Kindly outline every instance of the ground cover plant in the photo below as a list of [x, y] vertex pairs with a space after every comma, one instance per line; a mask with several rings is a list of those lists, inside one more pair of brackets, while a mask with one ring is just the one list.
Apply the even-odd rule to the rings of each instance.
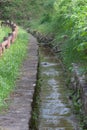
[[[8, 33], [11, 33], [12, 30], [8, 27], [6, 26], [7, 27], [3, 26], [1, 27], [0, 25], [0, 44], [2, 42], [4, 37], [8, 36]], [[0, 22], [0, 24], [1, 24], [1, 23]]]
[[0, 57], [0, 109], [1, 111], [3, 107], [7, 107], [9, 105], [6, 102], [6, 100], [14, 88], [16, 79], [17, 79], [18, 74], [19, 70], [19, 68], [26, 54], [26, 52], [28, 41], [28, 36], [27, 32], [20, 28], [18, 30], [18, 35], [16, 41], [11, 45], [9, 49], [5, 49], [7, 50], [3, 53], [2, 57]]

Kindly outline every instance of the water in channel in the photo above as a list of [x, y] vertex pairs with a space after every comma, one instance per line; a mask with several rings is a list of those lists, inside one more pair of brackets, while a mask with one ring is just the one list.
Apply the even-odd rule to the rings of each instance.
[[80, 130], [78, 126], [77, 122], [73, 113], [72, 114], [71, 106], [68, 99], [68, 94], [66, 88], [65, 84], [64, 86], [65, 80], [63, 77], [63, 72], [60, 62], [59, 64], [55, 57], [49, 50], [50, 49], [42, 48], [41, 46], [40, 50], [41, 68], [41, 76], [42, 80], [41, 91], [40, 97], [41, 101], [40, 106], [39, 125], [39, 130]]

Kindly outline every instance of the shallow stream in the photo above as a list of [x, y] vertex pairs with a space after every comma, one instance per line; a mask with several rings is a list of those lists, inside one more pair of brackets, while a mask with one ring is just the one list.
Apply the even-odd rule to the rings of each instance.
[[71, 104], [69, 103], [68, 94], [67, 88], [65, 84], [65, 78], [63, 77], [64, 73], [61, 65], [57, 60], [53, 54], [48, 50], [50, 49], [42, 48], [40, 49], [40, 53], [41, 65], [40, 63], [41, 71], [41, 76], [42, 80], [41, 91], [40, 97], [41, 101], [40, 106], [39, 125], [39, 130], [80, 130], [78, 126], [78, 124], [73, 113], [71, 108]]

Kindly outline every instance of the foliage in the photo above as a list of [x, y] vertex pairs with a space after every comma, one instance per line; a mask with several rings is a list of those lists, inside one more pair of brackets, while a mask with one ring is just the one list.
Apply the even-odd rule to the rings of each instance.
[[12, 32], [10, 31], [12, 30], [8, 27], [6, 27], [2, 26], [1, 28], [0, 26], [0, 42], [2, 42], [4, 37], [8, 36], [8, 33]]
[[[82, 55], [82, 59], [84, 59], [86, 56], [84, 52], [86, 48], [86, 39], [87, 41], [86, 34], [87, 36], [86, 27], [86, 16], [87, 2], [84, 0], [83, 2], [79, 0], [73, 1], [69, 1], [65, 2], [65, 3], [64, 5], [64, 0], [63, 0], [59, 6], [60, 7], [61, 7], [62, 14], [61, 12], [57, 12], [57, 14], [59, 18], [62, 21], [60, 25], [59, 23], [60, 27], [60, 31], [64, 31], [66, 35], [67, 34], [68, 35], [70, 39], [68, 43], [67, 41], [67, 44], [65, 45], [67, 45], [71, 44], [69, 48], [67, 49], [66, 50], [66, 51], [70, 49], [72, 50], [70, 51], [74, 51], [73, 52], [71, 56], [78, 55], [77, 58]], [[59, 17], [58, 13], [61, 13]], [[66, 54], [69, 55], [69, 53]], [[61, 6], [62, 4], [62, 8]]]
[[15, 81], [18, 75], [19, 68], [21, 64], [23, 59], [24, 59], [26, 52], [27, 45], [28, 41], [28, 35], [23, 29], [19, 28], [19, 32], [18, 37], [15, 42], [16, 43], [12, 44], [10, 48], [5, 51], [3, 55], [0, 59], [0, 110], [3, 106], [7, 105], [5, 101], [5, 100], [8, 96], [9, 94], [13, 89], [15, 85]]
[[0, 10], [1, 8], [1, 19], [9, 19], [15, 21], [16, 21], [16, 23], [24, 27], [26, 27], [30, 26], [30, 23], [31, 19], [35, 17], [36, 19], [38, 13], [38, 17], [41, 11], [39, 10], [43, 9], [39, 6], [41, 5], [43, 1], [41, 1], [35, 0], [37, 1], [31, 0], [13, 0], [10, 2], [5, 2], [5, 3], [1, 5]]
[[[56, 43], [54, 44], [53, 42], [53, 45], [57, 44], [55, 45], [59, 46], [62, 51], [61, 54], [64, 62], [68, 68], [70, 67], [72, 62], [76, 62], [82, 65], [85, 65], [87, 66], [86, 62], [87, 56], [87, 10], [87, 1], [85, 0], [66, 0], [68, 1], [62, 0], [52, 0], [50, 1], [48, 0], [44, 2], [43, 6], [43, 10], [44, 10], [40, 17], [40, 18], [38, 21], [38, 26], [35, 27], [40, 31], [44, 32], [45, 33], [52, 33], [54, 34]], [[66, 38], [66, 39], [64, 38], [65, 36]], [[87, 68], [85, 66], [83, 67]]]

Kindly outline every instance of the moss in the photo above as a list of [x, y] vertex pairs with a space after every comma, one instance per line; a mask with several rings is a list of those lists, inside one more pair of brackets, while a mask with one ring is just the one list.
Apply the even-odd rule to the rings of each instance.
[[31, 130], [38, 130], [39, 120], [39, 113], [40, 99], [40, 95], [41, 85], [41, 81], [42, 83], [40, 76], [40, 68], [38, 64], [38, 69], [37, 80], [35, 88], [35, 91], [33, 96], [32, 109], [31, 118], [29, 124]]

